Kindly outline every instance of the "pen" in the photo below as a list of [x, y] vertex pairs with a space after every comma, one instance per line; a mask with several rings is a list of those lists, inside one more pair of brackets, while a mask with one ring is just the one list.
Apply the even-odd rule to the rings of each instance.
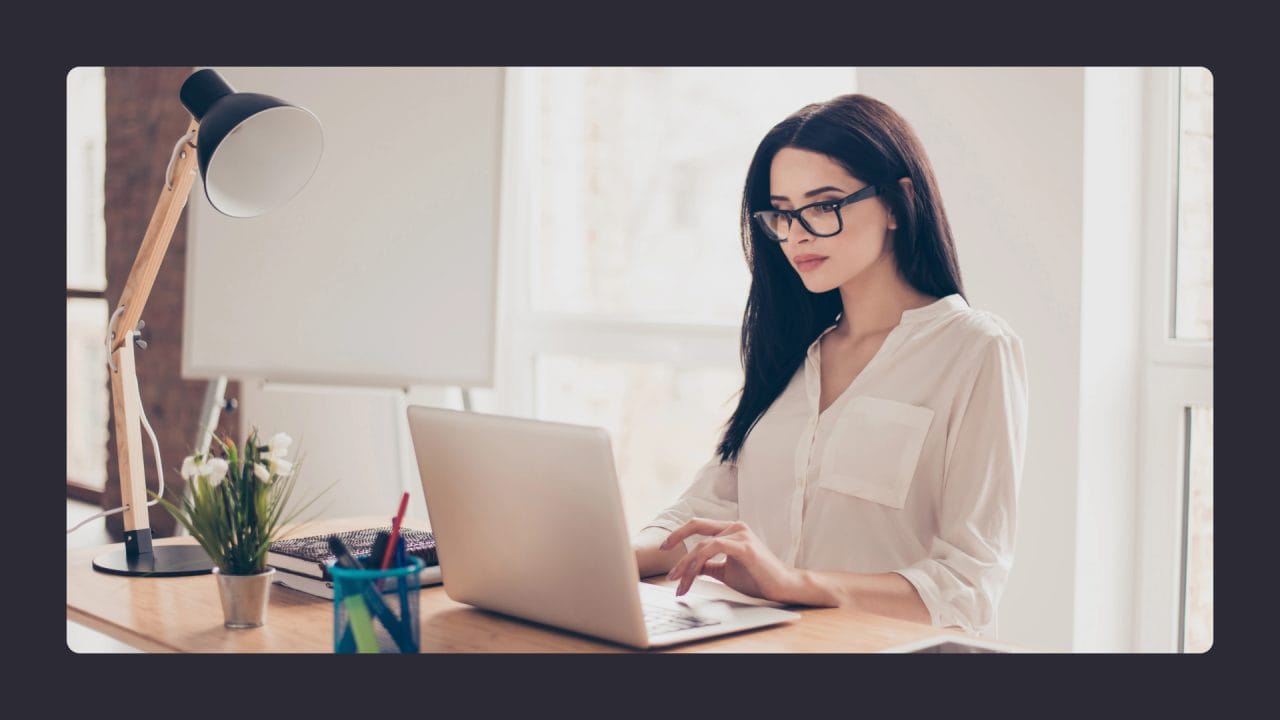
[[397, 540], [399, 539], [401, 523], [406, 510], [409, 498], [409, 494], [407, 491], [403, 493], [396, 516], [393, 518], [390, 537], [388, 544], [383, 556], [381, 564], [381, 569], [385, 570], [389, 567]]
[[[372, 544], [369, 556], [370, 563], [376, 558], [383, 558], [390, 539], [390, 535], [388, 531], [379, 531], [376, 536]], [[385, 589], [385, 578], [380, 578], [374, 582], [380, 591]]]
[[[397, 580], [401, 627], [406, 638], [414, 647], [413, 652], [417, 651], [416, 645], [413, 641], [414, 636], [412, 624], [414, 618], [411, 612], [407, 586], [408, 582], [408, 576], [400, 576]], [[396, 543], [394, 560], [396, 567], [403, 567], [411, 564], [407, 551], [406, 543], [403, 537], [398, 537]]]
[[331, 535], [328, 539], [329, 550], [334, 554], [336, 563], [340, 567], [357, 570], [364, 569], [363, 565], [348, 549], [339, 537]]
[[384, 557], [385, 551], [390, 540], [390, 535], [388, 531], [380, 530], [376, 535], [371, 547], [369, 555], [369, 562], [374, 558], [380, 559]]
[[[344, 601], [348, 615], [348, 622], [339, 645], [339, 652], [350, 652], [353, 645], [358, 653], [377, 653], [378, 648], [367, 606], [360, 596], [351, 591], [353, 584], [336, 579], [342, 586], [345, 596]], [[339, 538], [331, 536], [328, 541], [331, 552], [335, 554], [335, 564], [346, 569], [362, 569], [362, 565], [349, 551]]]
[[378, 653], [378, 646], [368, 609], [359, 595], [348, 595], [344, 601], [347, 607], [349, 621], [348, 626], [354, 637], [356, 646], [359, 653]]

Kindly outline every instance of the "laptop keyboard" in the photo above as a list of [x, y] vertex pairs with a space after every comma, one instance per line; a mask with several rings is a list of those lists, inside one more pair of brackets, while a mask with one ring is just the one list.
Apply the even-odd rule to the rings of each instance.
[[689, 612], [666, 607], [642, 603], [645, 625], [650, 636], [694, 628], [719, 624], [718, 620], [701, 618]]

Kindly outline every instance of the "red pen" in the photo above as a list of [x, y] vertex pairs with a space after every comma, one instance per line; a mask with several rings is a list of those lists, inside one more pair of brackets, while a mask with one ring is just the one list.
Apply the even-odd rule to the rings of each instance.
[[381, 569], [385, 570], [389, 567], [400, 533], [400, 528], [403, 517], [406, 511], [409, 498], [409, 494], [406, 490], [402, 496], [398, 511], [392, 522], [391, 532], [381, 564]]

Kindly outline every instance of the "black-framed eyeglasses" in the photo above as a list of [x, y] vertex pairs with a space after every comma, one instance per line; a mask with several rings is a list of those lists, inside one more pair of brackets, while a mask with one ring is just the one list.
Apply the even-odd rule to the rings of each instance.
[[799, 219], [804, 228], [817, 237], [829, 237], [840, 233], [843, 229], [842, 208], [846, 206], [877, 195], [878, 191], [875, 185], [869, 185], [842, 199], [816, 202], [794, 210], [771, 209], [753, 212], [752, 216], [767, 237], [780, 243], [787, 240], [793, 219]]

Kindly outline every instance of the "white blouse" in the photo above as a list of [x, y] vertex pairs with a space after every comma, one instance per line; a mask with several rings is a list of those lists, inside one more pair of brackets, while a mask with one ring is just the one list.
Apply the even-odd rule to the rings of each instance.
[[[957, 626], [982, 635], [995, 632], [997, 606], [1012, 563], [1017, 499], [1026, 440], [1027, 382], [1021, 341], [1000, 317], [970, 308], [961, 295], [953, 294], [921, 308], [906, 311], [868, 364], [826, 411], [820, 413], [820, 337], [809, 346], [805, 363], [748, 434], [736, 463], [707, 462], [676, 503], [658, 515], [636, 538], [663, 537], [694, 517], [743, 521], [777, 557], [794, 567], [812, 570], [902, 574], [918, 591], [936, 626]], [[688, 537], [685, 548], [692, 549], [704, 536]]]

